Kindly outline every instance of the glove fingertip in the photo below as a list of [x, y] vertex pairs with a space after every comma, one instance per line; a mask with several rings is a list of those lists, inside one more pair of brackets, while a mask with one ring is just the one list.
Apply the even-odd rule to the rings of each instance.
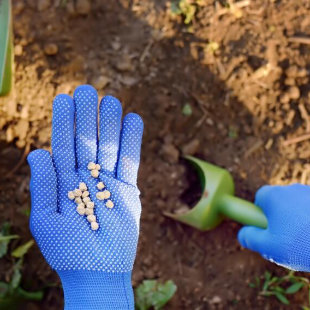
[[29, 165], [32, 166], [36, 163], [43, 160], [47, 160], [50, 159], [50, 152], [46, 150], [42, 149], [38, 149], [33, 151], [28, 154], [27, 159]]

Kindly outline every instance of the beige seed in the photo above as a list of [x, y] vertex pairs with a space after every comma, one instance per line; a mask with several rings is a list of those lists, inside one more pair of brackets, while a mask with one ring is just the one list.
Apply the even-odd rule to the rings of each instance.
[[100, 182], [97, 184], [97, 188], [100, 190], [102, 190], [105, 186], [103, 182]]
[[76, 203], [78, 204], [82, 203], [82, 201], [81, 197], [76, 197], [75, 200]]
[[114, 203], [110, 200], [108, 200], [105, 205], [106, 205], [106, 207], [111, 209], [112, 208], [114, 207]]
[[106, 199], [110, 198], [111, 194], [108, 190], [104, 190], [106, 191], [103, 191], [104, 195], [105, 200]]
[[84, 215], [86, 211], [87, 210], [83, 207], [79, 205], [76, 209], [76, 210], [80, 215]]
[[88, 196], [89, 196], [89, 192], [87, 190], [82, 193], [82, 197], [84, 198]]
[[74, 191], [74, 195], [77, 197], [82, 196], [82, 191], [79, 189], [75, 189]]
[[68, 197], [71, 201], [72, 200], [76, 197], [75, 196], [73, 191], [69, 191], [68, 193]]
[[84, 203], [86, 204], [86, 203], [91, 201], [89, 197], [84, 197], [83, 200]]
[[104, 200], [105, 199], [105, 195], [104, 192], [97, 192], [96, 195], [97, 199], [100, 200]]
[[82, 191], [87, 191], [87, 185], [83, 182], [82, 181], [79, 185], [79, 189]]
[[94, 214], [94, 209], [92, 208], [86, 208], [85, 211], [86, 216], [87, 215], [91, 215]]
[[99, 226], [100, 225], [96, 222], [91, 222], [91, 229], [94, 230], [98, 230]]
[[97, 170], [91, 170], [91, 173], [92, 177], [97, 178], [99, 175], [99, 171]]
[[96, 168], [96, 164], [94, 162], [90, 162], [87, 167], [89, 169], [87, 170], [92, 170]]
[[85, 204], [84, 203], [80, 203], [79, 205], [78, 203], [78, 207], [83, 208], [85, 208]]
[[93, 209], [94, 207], [94, 202], [90, 201], [86, 203], [86, 207], [89, 208]]
[[96, 222], [96, 216], [92, 214], [87, 216], [87, 220], [91, 223], [92, 222]]
[[102, 169], [100, 168], [102, 167], [98, 164], [97, 163], [95, 169], [98, 170]]

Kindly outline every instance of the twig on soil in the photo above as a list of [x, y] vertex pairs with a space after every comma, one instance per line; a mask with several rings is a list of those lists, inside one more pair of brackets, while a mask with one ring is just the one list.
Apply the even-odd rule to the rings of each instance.
[[305, 133], [307, 134], [304, 134], [300, 136], [289, 139], [286, 140], [282, 142], [283, 147], [284, 146], [287, 146], [293, 144], [294, 144], [305, 141], [310, 139], [310, 133]]
[[143, 51], [141, 55], [139, 60], [140, 62], [144, 62], [144, 61], [146, 57], [149, 53], [150, 49], [152, 46], [154, 42], [153, 40], [150, 40]]
[[252, 154], [257, 151], [257, 150], [263, 146], [263, 141], [261, 140], [256, 141], [244, 154], [244, 157], [247, 158]]
[[19, 161], [13, 169], [8, 172], [5, 176], [5, 178], [7, 178], [11, 176], [21, 167], [24, 162], [26, 157], [30, 150], [30, 143], [26, 144], [26, 145], [24, 149], [23, 155], [21, 157]]
[[288, 41], [294, 43], [305, 44], [310, 45], [310, 38], [304, 37], [290, 37], [289, 36]]
[[306, 123], [306, 132], [310, 132], [310, 117], [303, 103], [300, 103], [298, 106], [301, 116], [304, 120]]

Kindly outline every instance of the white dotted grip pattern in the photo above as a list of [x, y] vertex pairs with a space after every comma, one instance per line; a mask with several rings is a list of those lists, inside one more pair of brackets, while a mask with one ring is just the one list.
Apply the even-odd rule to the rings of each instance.
[[[30, 221], [30, 229], [44, 256], [52, 268], [56, 270], [95, 270], [109, 272], [126, 272], [131, 271], [135, 257], [138, 238], [141, 207], [136, 181], [140, 157], [140, 152], [143, 128], [143, 122], [137, 114], [129, 113], [121, 123], [122, 109], [120, 102], [115, 98], [107, 96], [102, 99], [99, 109], [99, 127], [97, 123], [98, 115], [98, 99], [96, 90], [88, 85], [82, 85], [75, 90], [73, 98], [67, 95], [58, 95], [55, 99], [53, 105], [52, 154], [44, 150], [35, 150], [29, 154], [28, 161], [31, 168], [31, 191], [32, 205]], [[95, 231], [91, 230], [90, 223], [76, 212], [76, 203], [68, 198], [68, 192], [78, 187], [81, 181], [86, 183], [91, 201], [95, 202], [95, 215], [99, 224], [99, 229]], [[104, 206], [105, 202], [96, 198], [98, 182], [103, 182], [111, 194], [111, 199], [115, 206], [111, 209]], [[87, 167], [89, 162], [97, 163], [102, 167], [98, 178], [92, 177]]]

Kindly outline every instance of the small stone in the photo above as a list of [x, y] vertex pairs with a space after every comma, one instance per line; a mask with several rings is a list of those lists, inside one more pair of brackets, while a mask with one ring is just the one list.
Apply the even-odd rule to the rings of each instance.
[[97, 170], [91, 170], [91, 173], [92, 177], [97, 178], [99, 175], [99, 171]]
[[44, 46], [44, 50], [45, 54], [49, 56], [53, 56], [57, 54], [58, 52], [58, 46], [56, 44], [52, 43], [49, 43]]
[[221, 297], [220, 297], [216, 295], [216, 297], [215, 295], [212, 299], [211, 297], [210, 303], [213, 304], [220, 304], [222, 301]]
[[68, 197], [71, 201], [72, 200], [75, 198], [75, 195], [73, 191], [69, 191], [68, 193]]
[[104, 198], [106, 199], [110, 198], [111, 194], [110, 191], [106, 190], [102, 192], [104, 194]]
[[81, 197], [76, 197], [75, 200], [76, 203], [78, 204], [82, 203], [82, 201]]
[[86, 216], [87, 215], [91, 215], [94, 214], [94, 209], [92, 208], [86, 208], [85, 211]]
[[99, 226], [100, 225], [96, 222], [91, 222], [91, 229], [94, 230], [98, 230]]
[[87, 216], [87, 220], [91, 223], [92, 222], [96, 222], [96, 216], [92, 214]]
[[92, 170], [96, 168], [96, 164], [94, 162], [90, 162], [87, 167], [89, 169], [87, 170]]
[[82, 196], [82, 191], [80, 189], [76, 189], [74, 190], [74, 194], [77, 198], [78, 197]]
[[98, 170], [102, 169], [100, 168], [102, 167], [98, 164], [97, 163], [95, 169]]
[[82, 181], [79, 185], [79, 189], [82, 191], [87, 191], [87, 185], [83, 182]]
[[86, 207], [89, 208], [93, 209], [94, 207], [94, 202], [90, 201], [88, 202], [86, 202]]
[[16, 45], [14, 48], [14, 52], [15, 56], [21, 56], [23, 52], [23, 47], [20, 45]]
[[104, 200], [105, 199], [105, 195], [104, 192], [97, 192], [96, 195], [97, 199], [100, 200]]
[[110, 200], [108, 200], [105, 205], [106, 205], [106, 207], [111, 209], [112, 208], [114, 207], [114, 203]]
[[89, 192], [87, 190], [82, 193], [82, 197], [84, 198], [89, 196]]
[[103, 182], [100, 182], [97, 184], [97, 188], [100, 190], [102, 190], [105, 186]]
[[86, 204], [86, 203], [91, 201], [90, 198], [91, 197], [85, 197], [82, 199], [85, 204]]
[[86, 210], [83, 206], [82, 208], [79, 204], [79, 206], [77, 206], [76, 210], [80, 215], [84, 215]]
[[76, 3], [76, 12], [81, 15], [88, 15], [90, 13], [91, 9], [91, 1], [89, 0], [77, 0]]

